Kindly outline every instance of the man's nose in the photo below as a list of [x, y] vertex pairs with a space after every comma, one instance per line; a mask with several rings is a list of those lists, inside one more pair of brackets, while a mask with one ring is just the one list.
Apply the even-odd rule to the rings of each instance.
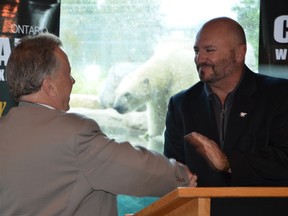
[[201, 63], [205, 61], [207, 57], [205, 53], [204, 52], [200, 52], [200, 51], [196, 54], [195, 55], [195, 63], [197, 64]]
[[71, 81], [72, 79], [72, 84], [75, 84], [76, 81], [75, 80], [73, 77], [73, 76], [70, 75]]

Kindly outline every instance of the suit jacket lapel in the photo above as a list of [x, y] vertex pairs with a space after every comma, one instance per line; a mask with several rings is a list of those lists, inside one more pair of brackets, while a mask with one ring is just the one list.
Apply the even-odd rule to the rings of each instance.
[[184, 116], [187, 118], [193, 120], [187, 120], [186, 123], [187, 129], [187, 133], [194, 131], [201, 133], [206, 136], [216, 141], [217, 143], [219, 140], [217, 125], [215, 119], [214, 111], [210, 103], [205, 91], [203, 87], [202, 86], [201, 91], [200, 91], [195, 95], [189, 95], [189, 98], [186, 106], [187, 110], [185, 110], [186, 115]]
[[254, 96], [257, 89], [255, 82], [256, 82], [255, 77], [251, 71], [247, 68], [246, 68], [244, 76], [234, 96], [233, 103], [227, 126], [225, 142], [224, 148], [232, 148], [241, 140], [241, 136], [244, 132], [243, 131], [247, 129], [247, 124], [249, 124], [249, 120], [252, 116], [252, 110], [257, 103], [257, 101]]

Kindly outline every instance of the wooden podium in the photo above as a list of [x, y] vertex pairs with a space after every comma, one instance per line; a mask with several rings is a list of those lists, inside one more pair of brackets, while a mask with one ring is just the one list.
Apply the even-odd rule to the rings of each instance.
[[145, 208], [137, 213], [133, 216], [198, 216], [210, 216], [210, 210], [211, 198], [288, 198], [288, 187], [209, 187], [201, 188], [178, 188], [164, 196], [160, 199]]

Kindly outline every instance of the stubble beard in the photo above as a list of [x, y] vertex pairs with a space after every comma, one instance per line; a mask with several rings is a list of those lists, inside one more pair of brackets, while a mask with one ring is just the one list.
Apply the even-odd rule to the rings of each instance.
[[201, 70], [198, 69], [199, 78], [202, 82], [209, 83], [213, 83], [217, 81], [217, 74], [215, 72], [215, 66], [210, 65], [209, 67], [210, 67], [209, 69], [209, 73], [207, 73], [207, 71], [203, 70], [199, 69]]
[[223, 79], [231, 74], [235, 71], [235, 61], [232, 62], [228, 60], [222, 60], [222, 61], [217, 64], [218, 65], [213, 64], [205, 65], [209, 70], [207, 74], [207, 68], [205, 68], [206, 70], [206, 72], [199, 67], [198, 68], [199, 79], [203, 82], [210, 84], [216, 83], [217, 82]]

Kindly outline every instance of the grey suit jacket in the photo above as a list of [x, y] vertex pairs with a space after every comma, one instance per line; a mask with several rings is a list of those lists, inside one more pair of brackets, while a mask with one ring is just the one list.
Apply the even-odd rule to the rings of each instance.
[[128, 142], [119, 143], [103, 134], [96, 122], [82, 115], [62, 112], [42, 106], [25, 102], [21, 102], [19, 106], [11, 109], [8, 114], [0, 119], [0, 216], [7, 216], [49, 216], [55, 215], [108, 216], [117, 215], [116, 200], [116, 194], [125, 194], [137, 196], [162, 196], [177, 187], [187, 185], [188, 180], [184, 169], [176, 165], [175, 160], [169, 160], [164, 156], [140, 147], [134, 147]]

